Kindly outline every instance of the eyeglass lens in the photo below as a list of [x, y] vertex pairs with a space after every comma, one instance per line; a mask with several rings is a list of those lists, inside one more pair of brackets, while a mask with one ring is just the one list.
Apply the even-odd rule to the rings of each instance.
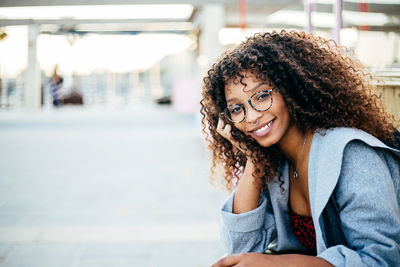
[[[260, 91], [252, 96], [250, 100], [251, 105], [255, 110], [260, 111], [264, 111], [270, 108], [272, 104], [272, 100], [271, 93], [270, 91]], [[233, 104], [226, 108], [225, 113], [228, 119], [233, 122], [241, 122], [245, 117], [245, 112], [244, 105], [242, 104]]]

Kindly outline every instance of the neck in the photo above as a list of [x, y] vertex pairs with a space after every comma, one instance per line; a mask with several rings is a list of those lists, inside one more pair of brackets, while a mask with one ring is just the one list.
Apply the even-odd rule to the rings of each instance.
[[304, 146], [304, 141], [308, 133], [303, 133], [296, 125], [292, 124], [288, 129], [287, 131], [278, 144], [280, 148], [288, 160], [295, 166], [298, 164], [298, 161], [301, 161], [301, 155], [304, 154], [304, 150], [305, 150], [307, 145]]

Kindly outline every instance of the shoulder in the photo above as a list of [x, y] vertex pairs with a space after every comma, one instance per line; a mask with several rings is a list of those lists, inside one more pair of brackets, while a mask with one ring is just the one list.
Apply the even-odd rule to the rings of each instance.
[[353, 176], [356, 174], [362, 174], [361, 177], [365, 177], [370, 176], [371, 173], [382, 173], [389, 168], [388, 162], [389, 158], [394, 159], [390, 151], [380, 148], [376, 148], [369, 145], [363, 141], [358, 139], [349, 141], [344, 148], [343, 153], [341, 171], [341, 176], [345, 176], [348, 175]]
[[313, 140], [313, 145], [315, 149], [314, 153], [314, 157], [318, 162], [317, 166], [322, 164], [327, 169], [333, 168], [337, 169], [336, 173], [342, 169], [343, 167], [350, 166], [356, 167], [362, 165], [364, 166], [370, 164], [373, 166], [382, 160], [386, 161], [391, 158], [400, 158], [400, 151], [390, 147], [385, 144], [380, 140], [366, 132], [355, 128], [345, 128], [343, 127], [317, 131]]
[[[342, 200], [352, 198], [357, 194], [374, 196], [375, 200], [385, 200], [396, 201], [396, 196], [400, 191], [400, 158], [387, 149], [373, 147], [360, 140], [352, 140], [344, 148], [340, 173], [336, 188], [337, 197], [342, 197]], [[389, 192], [397, 192], [392, 194]]]
[[310, 194], [313, 194], [320, 203], [316, 203], [317, 209], [315, 212], [317, 214], [327, 202], [330, 196], [337, 185], [345, 190], [356, 190], [360, 184], [361, 180], [380, 177], [379, 171], [383, 170], [395, 179], [399, 179], [395, 173], [399, 166], [400, 151], [394, 149], [387, 146], [377, 138], [361, 130], [350, 128], [335, 128], [327, 130], [318, 130], [315, 134], [311, 145], [309, 169], [309, 180]]
[[319, 137], [318, 140], [323, 143], [328, 143], [332, 144], [339, 143], [346, 143], [353, 139], [357, 139], [366, 141], [370, 143], [375, 143], [384, 144], [380, 140], [368, 133], [362, 130], [355, 128], [341, 127], [336, 128], [326, 129], [318, 129], [315, 134]]
[[[345, 250], [357, 252], [362, 262], [368, 265], [381, 265], [390, 266], [399, 260], [400, 224], [400, 187], [399, 183], [400, 177], [400, 168], [399, 159], [389, 149], [373, 147], [362, 140], [351, 140], [344, 146], [341, 168], [337, 183], [331, 195], [335, 214], [340, 222], [340, 229], [344, 235], [348, 246]], [[335, 251], [334, 247], [327, 250]], [[353, 253], [353, 257], [357, 255]]]
[[366, 143], [362, 140], [356, 139], [349, 141], [345, 146], [343, 150], [343, 157], [342, 159], [343, 163], [352, 162], [364, 162], [371, 163], [372, 160], [377, 160], [378, 158], [378, 153], [381, 153], [380, 150], [373, 147]]
[[[383, 143], [382, 141], [368, 133], [359, 129], [343, 127], [335, 128], [324, 130], [319, 129], [316, 132], [313, 139], [313, 145], [317, 148], [317, 152], [322, 151], [327, 155], [332, 154], [341, 157], [345, 149], [349, 143], [353, 141], [362, 141], [365, 145], [376, 148], [386, 149], [392, 151], [400, 157], [400, 151], [390, 147]], [[361, 144], [358, 142], [358, 145], [354, 145], [360, 149]], [[366, 148], [364, 146], [364, 151]]]

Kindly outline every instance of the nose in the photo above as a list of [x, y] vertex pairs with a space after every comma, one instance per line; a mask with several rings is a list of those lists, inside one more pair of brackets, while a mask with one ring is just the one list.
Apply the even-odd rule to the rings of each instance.
[[250, 106], [247, 110], [246, 118], [246, 122], [254, 125], [255, 124], [256, 124], [259, 119], [262, 115], [262, 112], [256, 110], [251, 107]]

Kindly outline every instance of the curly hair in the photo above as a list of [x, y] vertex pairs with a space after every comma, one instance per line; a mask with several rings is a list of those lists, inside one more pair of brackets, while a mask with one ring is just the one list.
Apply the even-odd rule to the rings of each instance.
[[[231, 191], [235, 181], [239, 179], [246, 162], [246, 156], [236, 148], [216, 131], [218, 120], [222, 111], [226, 108], [225, 85], [230, 82], [243, 83], [246, 73], [252, 73], [258, 80], [270, 82], [283, 97], [287, 106], [291, 120], [302, 132], [328, 129], [336, 127], [354, 127], [365, 131], [390, 145], [394, 144], [393, 135], [398, 124], [394, 117], [385, 111], [380, 98], [375, 92], [371, 74], [364, 72], [359, 61], [351, 59], [345, 48], [338, 47], [334, 41], [321, 38], [308, 33], [283, 30], [279, 32], [258, 33], [243, 42], [235, 48], [224, 53], [210, 69], [203, 81], [201, 108], [203, 130], [208, 146], [212, 151], [212, 164], [211, 169], [212, 177], [216, 178], [216, 167], [223, 166], [225, 176], [222, 180], [225, 188]], [[285, 157], [276, 144], [270, 147], [262, 147], [253, 139], [232, 126], [232, 137], [241, 144], [245, 144], [256, 167], [253, 176], [265, 186], [267, 182], [273, 180], [277, 175], [279, 165]], [[223, 117], [226, 123], [231, 123]]]

